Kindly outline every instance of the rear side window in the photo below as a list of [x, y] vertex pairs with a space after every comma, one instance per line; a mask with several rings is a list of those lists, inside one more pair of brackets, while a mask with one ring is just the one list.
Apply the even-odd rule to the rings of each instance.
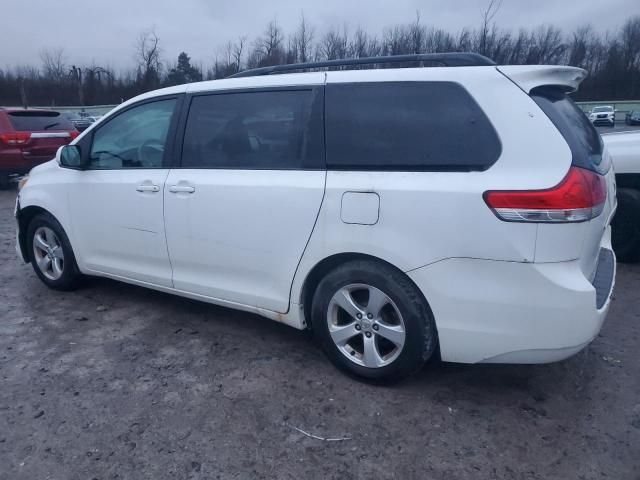
[[76, 130], [71, 122], [58, 112], [45, 112], [24, 110], [26, 111], [10, 112], [8, 114], [9, 119], [15, 131], [32, 131], [55, 130]]
[[299, 90], [226, 93], [196, 96], [192, 100], [187, 121], [182, 150], [182, 168], [258, 169], [311, 169], [322, 168], [322, 101], [317, 90]]
[[609, 169], [609, 165], [603, 161], [603, 145], [600, 135], [584, 113], [562, 89], [550, 87], [541, 87], [531, 91], [531, 96], [560, 132], [572, 151], [572, 165], [601, 173], [605, 173]]
[[501, 152], [501, 145], [497, 134], [484, 113], [468, 92], [459, 84], [451, 82], [388, 82], [384, 83], [332, 84], [326, 86], [326, 119], [327, 167], [335, 169], [364, 169], [422, 171], [435, 170], [456, 171], [485, 170], [495, 163]]

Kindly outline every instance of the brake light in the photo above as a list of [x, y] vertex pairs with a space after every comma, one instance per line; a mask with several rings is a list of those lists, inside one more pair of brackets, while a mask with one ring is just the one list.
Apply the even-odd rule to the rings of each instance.
[[7, 145], [14, 146], [19, 146], [24, 145], [29, 142], [31, 136], [31, 132], [15, 132], [11, 133], [0, 134], [0, 140]]
[[79, 136], [80, 132], [76, 130], [72, 130], [74, 131], [69, 131], [69, 135], [71, 139], [72, 140], [73, 140]]
[[602, 213], [607, 195], [606, 181], [604, 177], [594, 172], [577, 167], [571, 167], [563, 180], [555, 187], [543, 190], [521, 191], [488, 191], [484, 193], [484, 200], [500, 220], [518, 222], [553, 223], [579, 222], [586, 221], [596, 217]]

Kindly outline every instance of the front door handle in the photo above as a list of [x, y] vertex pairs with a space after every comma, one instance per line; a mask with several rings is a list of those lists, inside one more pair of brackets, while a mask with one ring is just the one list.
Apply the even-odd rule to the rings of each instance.
[[158, 185], [150, 184], [142, 184], [138, 186], [137, 186], [136, 190], [139, 192], [158, 192], [160, 189]]
[[177, 184], [179, 185], [173, 185], [169, 187], [169, 191], [172, 193], [194, 193], [195, 191], [195, 187], [187, 185], [183, 185]]

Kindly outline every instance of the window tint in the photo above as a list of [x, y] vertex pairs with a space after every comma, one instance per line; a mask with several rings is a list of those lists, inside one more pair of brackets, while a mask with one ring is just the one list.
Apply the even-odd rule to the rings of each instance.
[[89, 168], [98, 169], [145, 168], [162, 168], [167, 135], [176, 101], [176, 99], [168, 99], [141, 105], [130, 109], [118, 115], [100, 127], [94, 134], [90, 151]]
[[602, 155], [603, 147], [600, 135], [584, 113], [562, 89], [550, 87], [542, 87], [533, 90], [531, 96], [560, 132], [568, 143], [572, 153], [572, 163], [576, 166], [600, 172], [607, 171], [609, 166], [604, 164]]
[[321, 168], [322, 138], [321, 98], [312, 90], [250, 92], [215, 94], [194, 97], [191, 103], [184, 139], [182, 155], [182, 166], [188, 168], [271, 169]]
[[9, 119], [13, 127], [17, 131], [32, 131], [55, 130], [76, 130], [72, 123], [58, 112], [27, 111], [9, 112]]
[[497, 160], [501, 151], [501, 145], [496, 133], [486, 116], [467, 91], [459, 85], [451, 82], [396, 82], [388, 83], [335, 84], [326, 86], [326, 118], [327, 168], [343, 169], [420, 170], [485, 170]]

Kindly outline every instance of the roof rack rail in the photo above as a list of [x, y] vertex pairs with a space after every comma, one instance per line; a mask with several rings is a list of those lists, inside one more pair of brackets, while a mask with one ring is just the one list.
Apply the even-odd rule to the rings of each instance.
[[367, 65], [397, 63], [422, 62], [437, 63], [447, 67], [470, 66], [493, 66], [497, 64], [490, 59], [480, 54], [464, 52], [466, 53], [446, 53], [412, 54], [388, 56], [341, 59], [313, 62], [269, 66], [242, 71], [232, 75], [226, 78], [234, 78], [256, 76], [290, 72], [298, 70], [304, 70], [335, 67], [348, 67], [360, 65]]

